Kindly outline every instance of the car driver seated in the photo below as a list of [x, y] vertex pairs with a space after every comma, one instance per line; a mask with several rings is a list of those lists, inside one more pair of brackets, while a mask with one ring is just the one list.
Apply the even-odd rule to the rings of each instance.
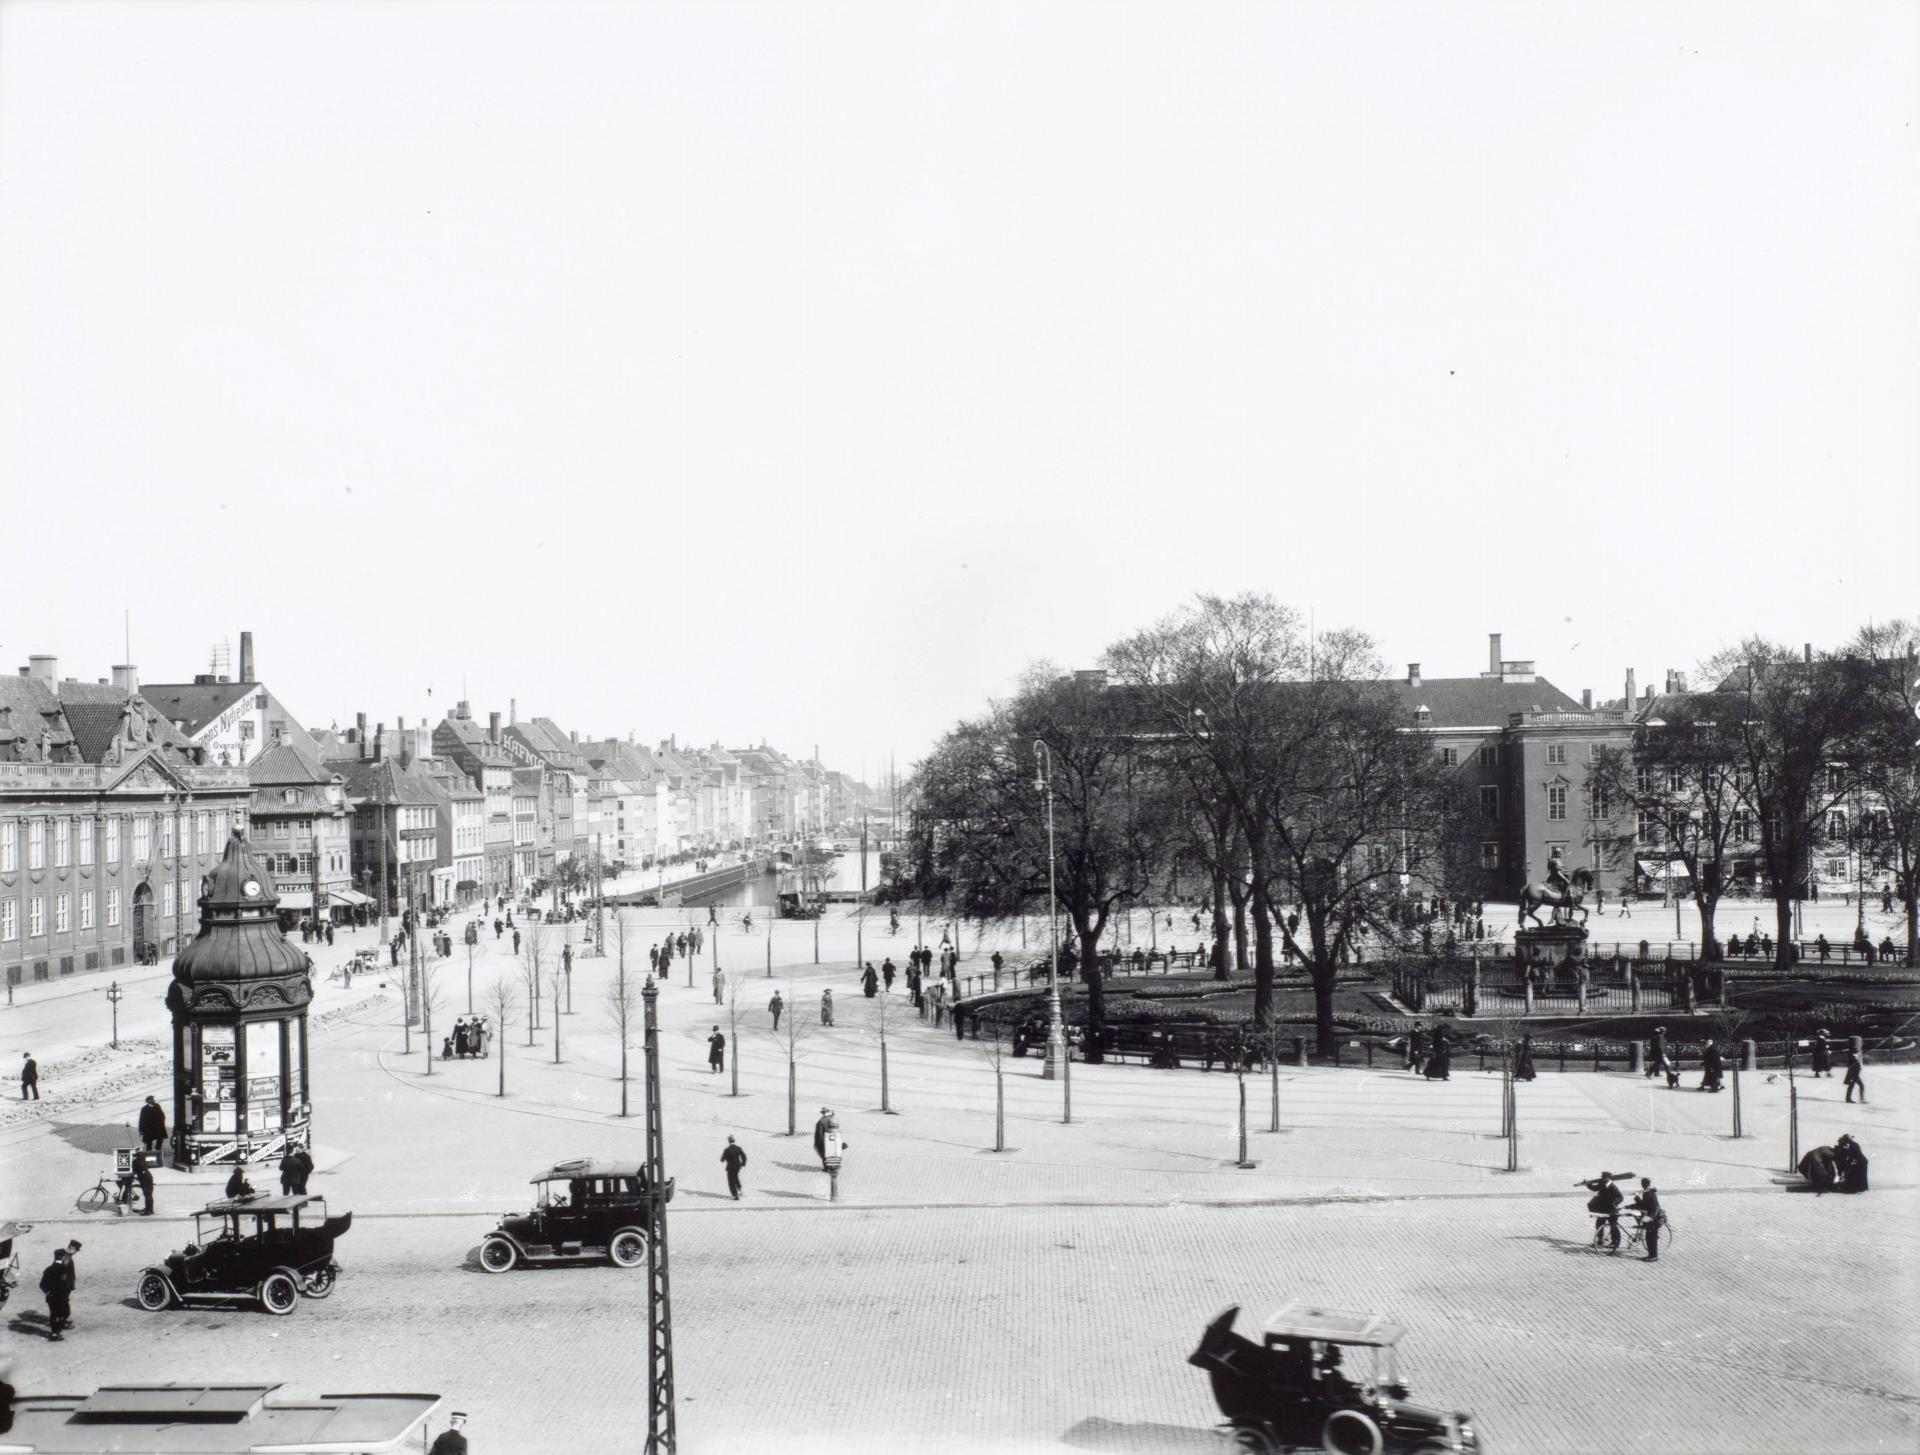
[[1343, 1405], [1358, 1402], [1358, 1393], [1356, 1388], [1342, 1370], [1343, 1356], [1340, 1346], [1328, 1343], [1320, 1357], [1318, 1371], [1319, 1380], [1328, 1398]]

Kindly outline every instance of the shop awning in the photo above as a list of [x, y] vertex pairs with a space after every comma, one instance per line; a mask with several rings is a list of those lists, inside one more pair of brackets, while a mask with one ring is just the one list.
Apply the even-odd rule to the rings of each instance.
[[278, 908], [282, 911], [309, 911], [312, 907], [312, 895], [310, 890], [277, 890]]
[[324, 891], [330, 904], [338, 903], [353, 906], [371, 906], [373, 902], [370, 897], [350, 888], [340, 887]]
[[1637, 861], [1638, 872], [1642, 875], [1655, 880], [1670, 879], [1685, 879], [1691, 877], [1684, 861], [1677, 860], [1667, 861], [1655, 861], [1642, 858]]

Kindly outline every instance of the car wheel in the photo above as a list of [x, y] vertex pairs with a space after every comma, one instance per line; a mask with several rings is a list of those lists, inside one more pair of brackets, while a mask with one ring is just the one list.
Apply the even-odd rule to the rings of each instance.
[[491, 1236], [484, 1240], [480, 1250], [480, 1261], [483, 1269], [491, 1273], [502, 1273], [514, 1268], [518, 1255], [515, 1245], [506, 1237]]
[[337, 1270], [329, 1266], [323, 1266], [307, 1276], [303, 1291], [310, 1297], [322, 1300], [330, 1295], [337, 1283]]
[[141, 1307], [149, 1312], [165, 1310], [172, 1302], [172, 1291], [166, 1279], [157, 1272], [149, 1270], [142, 1275], [137, 1286], [136, 1297]]
[[644, 1235], [630, 1229], [625, 1229], [616, 1233], [610, 1245], [609, 1251], [611, 1259], [616, 1265], [625, 1268], [637, 1267], [644, 1260], [646, 1247]]
[[279, 1316], [290, 1314], [298, 1304], [299, 1288], [293, 1276], [285, 1270], [275, 1270], [264, 1279], [259, 1287], [258, 1298], [263, 1309], [268, 1313]]
[[1357, 1409], [1337, 1409], [1328, 1415], [1322, 1429], [1322, 1449], [1329, 1455], [1383, 1455], [1384, 1438], [1379, 1425], [1368, 1413]]
[[1277, 1455], [1281, 1448], [1271, 1436], [1259, 1426], [1240, 1425], [1234, 1428], [1231, 1437], [1231, 1445], [1234, 1450], [1248, 1452], [1248, 1455]]

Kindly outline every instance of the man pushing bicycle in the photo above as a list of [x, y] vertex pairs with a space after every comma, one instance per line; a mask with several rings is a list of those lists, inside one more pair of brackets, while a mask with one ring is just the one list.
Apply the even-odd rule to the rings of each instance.
[[1631, 1178], [1631, 1172], [1615, 1174], [1603, 1170], [1595, 1179], [1585, 1180], [1574, 1185], [1586, 1188], [1594, 1194], [1587, 1204], [1587, 1211], [1595, 1216], [1595, 1244], [1599, 1244], [1604, 1235], [1610, 1238], [1611, 1251], [1617, 1252], [1621, 1245], [1619, 1214], [1625, 1198], [1615, 1179]]

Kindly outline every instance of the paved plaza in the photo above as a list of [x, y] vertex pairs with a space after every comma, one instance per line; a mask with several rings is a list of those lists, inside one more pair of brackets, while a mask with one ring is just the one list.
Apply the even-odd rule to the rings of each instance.
[[[1874, 1158], [1872, 1194], [1815, 1198], [1786, 1177], [1786, 1081], [1743, 1077], [1745, 1138], [1730, 1139], [1728, 1099], [1621, 1075], [1550, 1071], [1520, 1090], [1523, 1171], [1506, 1173], [1497, 1076], [1462, 1058], [1447, 1084], [1392, 1070], [1287, 1069], [1280, 1074], [1282, 1132], [1268, 1133], [1269, 1079], [1248, 1077], [1253, 1169], [1236, 1167], [1238, 1083], [1230, 1074], [1075, 1066], [1072, 1126], [1032, 1057], [1005, 1061], [1008, 1151], [994, 1153], [994, 1069], [983, 1050], [919, 1020], [897, 988], [886, 1017], [893, 1116], [880, 1113], [878, 1010], [857, 989], [853, 921], [839, 914], [822, 927], [816, 968], [811, 924], [778, 924], [773, 944], [730, 923], [712, 937], [720, 966], [738, 977], [740, 1090], [705, 1066], [709, 1027], [732, 1028], [711, 994], [711, 952], [661, 992], [680, 1431], [687, 1451], [743, 1450], [762, 1437], [789, 1449], [1199, 1451], [1220, 1448], [1205, 1375], [1185, 1362], [1208, 1318], [1239, 1302], [1244, 1332], [1291, 1298], [1389, 1310], [1412, 1330], [1402, 1354], [1416, 1400], [1473, 1412], [1491, 1449], [1510, 1451], [1913, 1450], [1920, 1441], [1919, 1071], [1869, 1066], [1870, 1106], [1843, 1106], [1838, 1081], [1800, 1082], [1804, 1147], [1853, 1131]], [[136, 1269], [186, 1241], [191, 1210], [217, 1192], [225, 1173], [159, 1174], [158, 1217], [81, 1216], [72, 1197], [95, 1180], [143, 1096], [165, 1086], [161, 969], [123, 974], [122, 1050], [100, 1051], [107, 1011], [94, 978], [24, 991], [5, 1019], [7, 1049], [36, 1051], [48, 1102], [0, 1115], [0, 1215], [37, 1223], [22, 1243], [28, 1281], [6, 1309], [23, 1391], [79, 1390], [110, 1380], [279, 1378], [295, 1393], [430, 1388], [468, 1412], [476, 1452], [634, 1448], [645, 1409], [645, 1275], [600, 1267], [481, 1273], [474, 1251], [497, 1215], [526, 1206], [533, 1172], [570, 1155], [641, 1158], [640, 1055], [633, 1053], [632, 1118], [619, 1119], [618, 1049], [601, 1004], [611, 963], [579, 956], [556, 1065], [551, 1021], [506, 1033], [507, 1097], [495, 1096], [498, 1060], [440, 1063], [403, 1055], [398, 999], [382, 978], [326, 979], [351, 943], [315, 949], [316, 1191], [355, 1213], [338, 1294], [278, 1320], [243, 1308], [140, 1313], [131, 1299]], [[1603, 1167], [1655, 1178], [1676, 1226], [1659, 1264], [1592, 1252], [1579, 1180]], [[75, 1330], [50, 1346], [33, 1283], [52, 1246], [82, 1239]], [[798, 1017], [798, 1137], [787, 1136], [786, 1064], [765, 1007], [776, 985]], [[850, 1145], [835, 1203], [807, 1135], [822, 1104], [836, 1108]], [[903, 962], [914, 936], [868, 916], [865, 957]], [[745, 1199], [729, 1201], [718, 1157], [729, 1133], [749, 1151]], [[466, 1005], [465, 947], [439, 974], [443, 1026]], [[684, 915], [632, 912], [629, 964]], [[489, 930], [475, 964], [476, 994], [513, 964]], [[821, 988], [837, 1001], [834, 1028], [818, 1025]]]

